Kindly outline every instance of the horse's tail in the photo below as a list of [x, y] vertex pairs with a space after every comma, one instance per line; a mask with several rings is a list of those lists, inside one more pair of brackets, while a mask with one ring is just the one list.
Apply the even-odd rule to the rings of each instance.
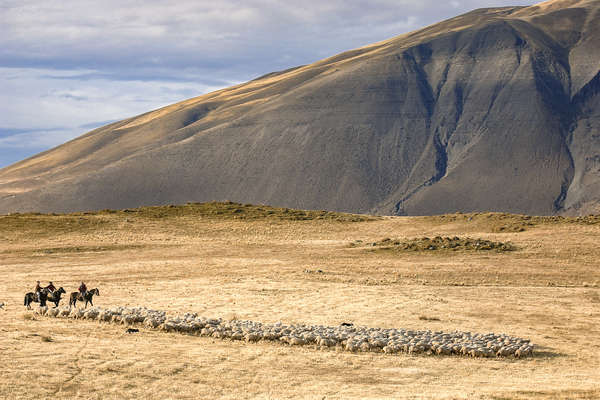
[[24, 298], [24, 306], [27, 306], [28, 302], [28, 295], [26, 294]]

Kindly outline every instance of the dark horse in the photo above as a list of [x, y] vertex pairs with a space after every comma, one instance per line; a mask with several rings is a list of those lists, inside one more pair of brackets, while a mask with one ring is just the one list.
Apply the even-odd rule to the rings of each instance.
[[31, 292], [30, 292], [26, 294], [24, 300], [24, 305], [28, 308], [26, 309], [31, 309], [31, 306], [30, 306], [32, 302], [38, 302], [40, 303], [40, 307], [45, 307], [47, 302], [48, 296], [47, 292], [45, 290], [41, 290], [38, 301], [38, 297], [35, 293]]
[[93, 304], [92, 299], [94, 295], [98, 295], [99, 297], [99, 291], [97, 287], [86, 292], [87, 293], [83, 296], [80, 292], [72, 292], [70, 296], [70, 299], [69, 306], [75, 306], [77, 301], [81, 301], [81, 302], [85, 301], [85, 305], [84, 308], [86, 308], [89, 302], [93, 307]]
[[48, 293], [47, 298], [47, 300], [54, 303], [55, 304], [55, 308], [58, 307], [59, 303], [61, 299], [61, 295], [66, 293], [66, 292], [63, 287], [60, 287], [59, 289], [51, 293]]

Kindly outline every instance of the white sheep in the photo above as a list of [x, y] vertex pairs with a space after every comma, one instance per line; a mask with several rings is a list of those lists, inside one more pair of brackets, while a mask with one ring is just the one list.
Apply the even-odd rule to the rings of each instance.
[[107, 309], [94, 307], [87, 310], [46, 309], [41, 307], [36, 313], [49, 316], [67, 316], [73, 318], [84, 318], [130, 325], [141, 323], [150, 328], [156, 328], [170, 332], [194, 333], [219, 339], [245, 340], [252, 343], [261, 340], [278, 341], [292, 345], [315, 344], [322, 348], [335, 346], [338, 350], [381, 352], [392, 354], [402, 351], [409, 353], [423, 353], [445, 355], [455, 354], [470, 355], [474, 357], [509, 356], [524, 357], [532, 354], [533, 348], [529, 340], [491, 333], [485, 334], [473, 334], [469, 332], [438, 332], [372, 328], [361, 326], [348, 326], [328, 327], [320, 325], [285, 325], [280, 322], [273, 324], [264, 324], [252, 321], [209, 319], [190, 313], [167, 318], [165, 311], [153, 310], [142, 307], [118, 307]]
[[70, 311], [69, 318], [78, 319], [82, 317], [84, 313], [84, 311], [80, 309], [74, 308]]
[[56, 308], [50, 308], [49, 310], [48, 308], [46, 315], [50, 317], [57, 317], [60, 311], [60, 309]]

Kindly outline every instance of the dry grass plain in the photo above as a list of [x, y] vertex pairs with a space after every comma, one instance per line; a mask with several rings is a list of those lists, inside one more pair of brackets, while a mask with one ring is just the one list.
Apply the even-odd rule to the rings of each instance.
[[[302, 398], [569, 399], [600, 399], [600, 225], [596, 219], [527, 218], [497, 214], [460, 214], [441, 217], [399, 217], [363, 218], [226, 204], [213, 204], [85, 214], [0, 216], [0, 302], [7, 303], [0, 313], [0, 398], [77, 398], [96, 399], [129, 398]], [[250, 344], [141, 329], [139, 334], [127, 335], [123, 326], [34, 316], [22, 306], [24, 292], [31, 291], [36, 280], [52, 280], [71, 293], [81, 279], [101, 291], [95, 305], [145, 306], [181, 313], [189, 311], [216, 317], [336, 325], [346, 321], [368, 326], [506, 333], [530, 339], [539, 346], [533, 359], [487, 359], [322, 351], [309, 347], [291, 347], [270, 343]], [[440, 235], [479, 238], [512, 243], [517, 251], [383, 251], [365, 245], [385, 238], [408, 239]]]

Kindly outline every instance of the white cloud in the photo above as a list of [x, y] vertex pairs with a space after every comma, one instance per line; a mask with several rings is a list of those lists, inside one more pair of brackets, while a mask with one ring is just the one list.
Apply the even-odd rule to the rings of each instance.
[[62, 129], [58, 130], [43, 130], [20, 133], [4, 137], [0, 137], [0, 148], [18, 150], [25, 150], [29, 148], [46, 148], [55, 146], [71, 139], [76, 132], [70, 129]]
[[4, 116], [1, 127], [41, 129], [51, 126], [65, 126], [76, 127], [93, 121], [119, 119], [128, 117], [178, 101], [217, 89], [222, 85], [215, 86], [199, 82], [183, 81], [171, 81], [117, 80], [100, 77], [94, 77], [97, 71], [83, 70], [69, 70], [57, 71], [45, 69], [23, 68], [0, 68], [0, 107], [3, 111]]
[[[173, 2], [154, 0], [71, 0], [0, 0], [0, 128], [41, 129], [63, 126], [63, 134], [55, 131], [3, 139], [0, 143], [0, 167], [8, 164], [1, 147], [16, 146], [20, 139], [24, 149], [28, 143], [51, 146], [82, 133], [80, 126], [90, 122], [124, 118], [270, 72], [308, 63], [347, 50], [392, 37], [475, 8], [529, 3], [515, 0], [470, 0], [443, 2], [435, 0], [306, 0], [301, 2], [269, 0], [180, 0]], [[40, 147], [30, 146], [32, 153]]]

